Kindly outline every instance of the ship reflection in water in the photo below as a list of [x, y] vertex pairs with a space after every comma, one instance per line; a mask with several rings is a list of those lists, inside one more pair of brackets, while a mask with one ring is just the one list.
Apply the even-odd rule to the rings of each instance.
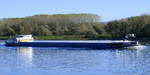
[[17, 56], [18, 54], [17, 58], [19, 58], [19, 63], [23, 63], [27, 65], [32, 64], [33, 54], [33, 48], [31, 47], [17, 47]]

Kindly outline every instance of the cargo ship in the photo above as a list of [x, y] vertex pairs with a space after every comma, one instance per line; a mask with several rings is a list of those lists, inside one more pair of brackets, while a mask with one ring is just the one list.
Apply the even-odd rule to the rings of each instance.
[[11, 38], [6, 41], [5, 42], [5, 46], [21, 46], [36, 47], [64, 47], [79, 48], [86, 48], [101, 49], [108, 49], [117, 48], [121, 48], [125, 47], [134, 46], [138, 45], [138, 41], [121, 40], [33, 40], [35, 39], [31, 36], [33, 35], [18, 35], [14, 38]]

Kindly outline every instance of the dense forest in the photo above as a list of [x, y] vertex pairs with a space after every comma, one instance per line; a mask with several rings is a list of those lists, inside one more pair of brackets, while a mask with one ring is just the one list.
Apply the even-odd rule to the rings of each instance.
[[124, 35], [128, 34], [133, 33], [137, 36], [135, 37], [150, 37], [150, 15], [143, 15], [139, 16], [136, 16], [123, 19], [119, 20], [115, 20], [107, 23], [107, 27], [106, 29], [108, 33], [115, 37], [124, 37]]
[[0, 22], [0, 35], [3, 36], [9, 36], [19, 34], [25, 34], [42, 35], [88, 35], [86, 34], [94, 35], [104, 33], [104, 27], [101, 23], [100, 25], [100, 17], [98, 15], [90, 14], [58, 14], [56, 15], [39, 15], [31, 16], [23, 18], [15, 18], [1, 19]]
[[20, 34], [31, 34], [35, 36], [57, 36], [57, 35], [61, 36], [65, 35], [67, 36], [71, 35], [78, 36], [84, 35], [82, 36], [87, 37], [94, 38], [95, 36], [104, 35], [104, 37], [110, 35], [113, 37], [123, 37], [127, 34], [133, 33], [136, 34], [137, 37], [150, 37], [150, 15], [144, 15], [126, 18], [124, 19], [111, 21], [107, 23], [106, 24], [101, 22], [101, 20], [100, 16], [93, 14], [60, 14], [50, 15], [40, 14], [42, 15], [27, 16], [29, 17], [19, 18], [6, 18], [0, 19], [0, 36], [14, 36]]

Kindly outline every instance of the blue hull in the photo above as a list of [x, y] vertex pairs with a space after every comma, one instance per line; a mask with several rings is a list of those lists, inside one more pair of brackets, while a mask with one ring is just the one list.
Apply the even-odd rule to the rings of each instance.
[[52, 41], [47, 42], [43, 42], [39, 41], [40, 42], [24, 42], [12, 43], [6, 42], [5, 45], [8, 46], [23, 46], [38, 47], [64, 47], [79, 48], [87, 48], [100, 49], [104, 49], [117, 48], [121, 48], [131, 46], [136, 46], [137, 44], [137, 42], [136, 41], [124, 42], [108, 42], [110, 43], [106, 42], [108, 43], [104, 42], [53, 42], [55, 41], [51, 42]]

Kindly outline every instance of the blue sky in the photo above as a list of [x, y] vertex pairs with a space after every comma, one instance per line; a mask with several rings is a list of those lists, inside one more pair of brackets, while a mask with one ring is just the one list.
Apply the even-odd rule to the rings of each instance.
[[150, 0], [1, 0], [0, 3], [0, 18], [18, 17], [33, 16], [31, 15], [40, 14], [60, 14], [77, 13], [90, 13], [97, 14], [102, 17], [101, 18], [102, 21], [107, 21], [124, 18], [126, 17], [135, 16], [143, 14], [149, 14], [150, 12]]

